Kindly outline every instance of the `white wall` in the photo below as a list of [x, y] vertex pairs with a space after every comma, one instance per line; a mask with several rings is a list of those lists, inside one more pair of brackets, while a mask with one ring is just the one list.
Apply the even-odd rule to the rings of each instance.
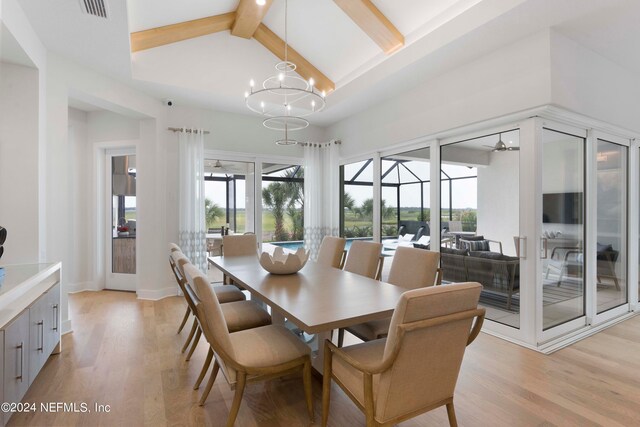
[[100, 110], [102, 111], [92, 111], [87, 114], [88, 134], [88, 141], [91, 143], [112, 141], [133, 140], [139, 139], [140, 135], [140, 119], [126, 116], [110, 111]]
[[557, 32], [551, 31], [551, 95], [553, 103], [590, 117], [635, 131], [640, 131], [640, 121], [638, 117], [638, 99], [640, 99], [640, 76], [614, 63]]
[[519, 169], [520, 156], [519, 152], [507, 152], [491, 152], [489, 166], [477, 168], [477, 196], [478, 200], [477, 221], [477, 235], [484, 235], [487, 239], [500, 241], [503, 246], [503, 253], [512, 256], [516, 256], [513, 236], [520, 236], [519, 219]]
[[8, 232], [4, 255], [0, 261], [0, 264], [33, 263], [39, 260], [39, 222], [38, 211], [39, 189], [38, 151], [39, 147], [39, 130], [37, 125], [39, 118], [39, 74], [37, 69], [0, 62], [0, 225], [6, 228]]
[[91, 234], [91, 229], [87, 220], [91, 216], [90, 177], [90, 165], [87, 159], [90, 154], [90, 147], [88, 139], [87, 113], [73, 108], [68, 108], [68, 139], [70, 160], [69, 167], [68, 193], [72, 195], [68, 212], [70, 227], [69, 237], [72, 241], [72, 248], [73, 264], [72, 268], [65, 269], [69, 290], [77, 290], [89, 287], [92, 279], [92, 265], [94, 248], [87, 244], [87, 240]]
[[370, 151], [384, 149], [392, 145], [462, 126], [549, 103], [551, 98], [550, 92], [550, 61], [549, 32], [545, 31], [507, 46], [417, 86], [413, 90], [396, 95], [362, 112], [347, 118], [329, 127], [328, 134], [331, 138], [342, 139], [342, 154], [347, 157]]

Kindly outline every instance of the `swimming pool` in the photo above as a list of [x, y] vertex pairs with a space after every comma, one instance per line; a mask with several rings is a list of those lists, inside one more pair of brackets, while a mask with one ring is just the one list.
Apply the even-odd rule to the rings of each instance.
[[[304, 241], [286, 241], [284, 242], [271, 242], [271, 244], [295, 251], [299, 248], [304, 246]], [[348, 238], [345, 245], [345, 250], [349, 250], [353, 241], [356, 240], [370, 241], [374, 239], [371, 238]]]

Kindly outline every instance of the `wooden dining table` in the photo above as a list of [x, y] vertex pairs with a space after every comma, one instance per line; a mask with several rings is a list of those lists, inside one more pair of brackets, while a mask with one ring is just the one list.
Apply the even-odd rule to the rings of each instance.
[[313, 349], [312, 358], [313, 367], [322, 374], [323, 366], [323, 344], [325, 339], [331, 339], [333, 330], [372, 320], [382, 319], [390, 317], [401, 295], [406, 289], [356, 274], [333, 268], [319, 265], [312, 261], [307, 262], [304, 268], [295, 274], [285, 275], [277, 275], [269, 273], [261, 267], [257, 256], [246, 256], [230, 257], [208, 257], [209, 263], [219, 269], [237, 284], [252, 294], [252, 299], [256, 299], [271, 307], [272, 320], [274, 324], [284, 324], [285, 318], [307, 334], [315, 334], [314, 340], [309, 343]]

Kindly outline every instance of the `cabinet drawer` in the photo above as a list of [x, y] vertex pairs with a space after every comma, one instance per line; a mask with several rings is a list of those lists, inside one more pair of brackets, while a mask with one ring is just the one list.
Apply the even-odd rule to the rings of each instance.
[[46, 306], [48, 311], [45, 314], [45, 327], [44, 352], [47, 358], [51, 355], [54, 349], [60, 341], [61, 333], [60, 290], [60, 283], [58, 283], [48, 291], [45, 297], [47, 302]]
[[[4, 391], [4, 402], [20, 402], [27, 390], [29, 382], [28, 378], [29, 372], [28, 360], [29, 348], [29, 310], [25, 310], [20, 315], [4, 328], [4, 379], [3, 383]], [[11, 414], [5, 412], [4, 417], [5, 425]]]
[[47, 294], [43, 294], [29, 309], [29, 385], [31, 385], [40, 370], [46, 361], [48, 355], [45, 351], [45, 341], [46, 329], [50, 326], [51, 318], [47, 316], [48, 312], [48, 307]]

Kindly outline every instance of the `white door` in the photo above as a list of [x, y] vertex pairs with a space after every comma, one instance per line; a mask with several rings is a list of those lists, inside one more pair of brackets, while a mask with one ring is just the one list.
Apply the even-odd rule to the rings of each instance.
[[105, 288], [126, 291], [136, 291], [136, 251], [137, 247], [136, 204], [136, 162], [135, 149], [106, 150], [105, 181], [105, 239], [106, 245], [105, 249], [106, 259]]

